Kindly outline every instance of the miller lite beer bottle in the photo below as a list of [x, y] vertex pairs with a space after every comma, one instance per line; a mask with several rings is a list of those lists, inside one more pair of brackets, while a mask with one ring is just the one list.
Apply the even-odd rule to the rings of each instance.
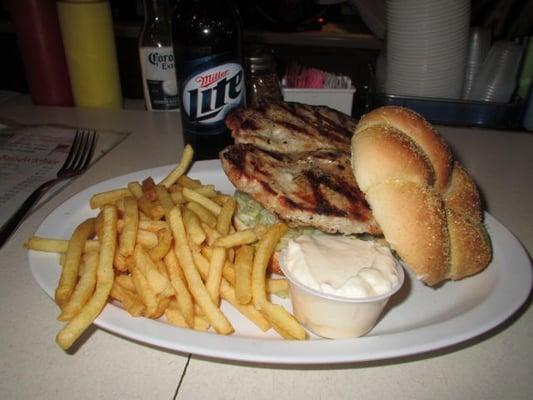
[[172, 25], [174, 52], [176, 59], [176, 70], [178, 85], [178, 93], [181, 109], [181, 118], [185, 142], [193, 146], [196, 159], [218, 158], [218, 152], [232, 142], [224, 122], [225, 116], [233, 108], [245, 105], [245, 82], [242, 64], [242, 31], [240, 18], [234, 3], [229, 0], [179, 0], [172, 17]]
[[172, 43], [170, 16], [167, 0], [145, 0], [145, 23], [139, 39], [139, 52], [142, 75], [145, 104], [148, 110], [169, 110], [178, 111], [178, 102], [176, 76], [174, 69], [174, 57]]

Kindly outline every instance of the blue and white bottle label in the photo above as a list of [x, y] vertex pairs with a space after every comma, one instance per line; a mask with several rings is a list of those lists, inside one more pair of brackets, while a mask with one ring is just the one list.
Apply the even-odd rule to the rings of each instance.
[[213, 55], [190, 61], [184, 66], [183, 77], [180, 81], [182, 111], [184, 115], [184, 129], [190, 133], [205, 135], [217, 135], [225, 130], [224, 118], [231, 109], [245, 104], [245, 89], [243, 68], [240, 63], [228, 54]]

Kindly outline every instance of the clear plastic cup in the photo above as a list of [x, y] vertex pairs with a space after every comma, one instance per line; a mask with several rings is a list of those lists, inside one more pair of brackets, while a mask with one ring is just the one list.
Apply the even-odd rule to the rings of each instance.
[[513, 41], [505, 40], [495, 42], [486, 58], [473, 82], [471, 92], [467, 98], [470, 100], [496, 102], [501, 102], [505, 103], [509, 101], [516, 86], [518, 72], [523, 48]]
[[332, 339], [351, 338], [365, 335], [374, 327], [384, 308], [392, 296], [402, 287], [404, 280], [404, 271], [400, 263], [396, 261], [396, 267], [398, 282], [390, 291], [382, 295], [363, 298], [347, 298], [324, 293], [305, 286], [292, 276], [290, 272], [284, 265], [283, 256], [280, 256], [280, 266], [289, 283], [289, 289], [294, 315], [308, 330], [319, 336]]
[[473, 27], [470, 31], [469, 44], [465, 71], [465, 75], [463, 87], [462, 98], [467, 99], [471, 91], [474, 80], [480, 68], [488, 54], [491, 46], [491, 33], [489, 29], [485, 27]]

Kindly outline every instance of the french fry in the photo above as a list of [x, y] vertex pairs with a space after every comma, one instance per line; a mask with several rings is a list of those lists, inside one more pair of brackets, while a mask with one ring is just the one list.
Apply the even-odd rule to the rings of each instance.
[[291, 335], [283, 328], [275, 324], [274, 322], [270, 321], [271, 324], [274, 330], [282, 337], [287, 340], [294, 340], [295, 338]]
[[136, 292], [136, 288], [134, 283], [133, 282], [131, 275], [120, 274], [115, 276], [114, 284], [117, 284], [130, 291], [134, 293]]
[[135, 198], [131, 196], [124, 197], [124, 226], [120, 236], [119, 237], [119, 253], [125, 257], [132, 255], [135, 247], [139, 222], [139, 212], [137, 202]]
[[32, 250], [44, 252], [61, 253], [67, 252], [68, 244], [68, 240], [57, 239], [47, 238], [36, 236], [32, 236], [24, 242], [23, 246], [28, 250]]
[[[265, 301], [261, 306], [260, 312], [266, 317], [278, 331], [280, 330], [285, 333], [291, 338], [299, 340], [305, 339], [307, 335], [305, 330], [297, 320], [284, 308], [282, 306]], [[283, 333], [282, 336], [287, 337]]]
[[138, 245], [135, 247], [134, 254], [135, 266], [143, 275], [146, 279], [151, 289], [155, 294], [159, 294], [165, 291], [169, 287], [170, 283], [166, 277], [160, 273], [156, 265], [142, 246]]
[[158, 198], [155, 188], [156, 187], [155, 183], [151, 177], [148, 177], [142, 181], [142, 188], [143, 194], [147, 197], [149, 201], [153, 202], [159, 199]]
[[185, 209], [182, 214], [184, 223], [186, 230], [188, 236], [192, 242], [198, 245], [202, 244], [206, 238], [206, 234], [204, 230], [201, 225], [200, 220], [196, 214], [189, 209]]
[[97, 215], [95, 219], [95, 227], [94, 227], [96, 235], [99, 238], [101, 238], [103, 234], [103, 214], [101, 210]]
[[201, 226], [206, 234], [207, 236], [207, 240], [206, 242], [208, 246], [212, 246], [216, 240], [220, 237], [220, 233], [214, 228], [210, 227], [210, 226], [203, 222], [201, 222]]
[[202, 246], [200, 250], [200, 253], [209, 261], [211, 260], [213, 253], [213, 247], [206, 246]]
[[137, 198], [138, 206], [139, 210], [143, 212], [148, 218], [159, 219], [157, 218], [153, 218], [152, 211], [152, 209], [154, 205], [154, 203], [147, 198], [143, 193], [141, 197]]
[[181, 188], [186, 187], [190, 189], [196, 189], [202, 187], [202, 184], [199, 180], [193, 179], [186, 175], [181, 175], [177, 180], [176, 182]]
[[117, 200], [113, 203], [117, 208], [119, 216], [120, 215], [124, 214], [125, 209], [124, 204], [124, 198], [121, 198]]
[[175, 205], [176, 204], [183, 204], [187, 202], [187, 200], [183, 195], [181, 191], [174, 191], [176, 192], [171, 192], [170, 195], [171, 198]]
[[233, 215], [236, 207], [236, 203], [233, 198], [229, 198], [223, 205], [219, 214], [217, 218], [217, 222], [216, 229], [221, 235], [228, 235]]
[[129, 314], [134, 317], [139, 317], [144, 314], [146, 309], [144, 305], [136, 293], [131, 291], [120, 285], [115, 281], [110, 292], [110, 297], [120, 302]]
[[216, 227], [217, 220], [216, 216], [207, 209], [198, 203], [194, 202], [186, 202], [186, 208], [194, 212], [199, 218], [203, 222], [212, 228]]
[[[186, 328], [190, 328], [180, 310], [177, 308], [168, 307], [165, 311], [165, 316], [168, 322], [173, 325], [179, 327]], [[192, 328], [199, 331], [205, 331], [209, 328], [209, 324], [204, 318], [194, 317]]]
[[157, 185], [155, 188], [156, 193], [160, 203], [164, 210], [167, 212], [175, 205], [169, 193], [166, 188], [162, 185]]
[[219, 194], [215, 189], [214, 185], [209, 184], [211, 185], [204, 185], [200, 187], [192, 189], [197, 193], [200, 194], [208, 198], [212, 198], [218, 196]]
[[75, 288], [78, 277], [78, 271], [81, 260], [83, 249], [88, 238], [94, 234], [95, 226], [95, 218], [90, 218], [80, 224], [74, 231], [69, 242], [68, 247], [66, 252], [65, 265], [62, 270], [58, 286], [55, 292], [55, 299], [57, 304], [62, 308], [66, 304]]
[[181, 159], [179, 163], [175, 168], [168, 176], [164, 178], [161, 184], [167, 188], [168, 188], [173, 184], [185, 173], [189, 166], [192, 160], [193, 154], [193, 150], [191, 146], [187, 144], [184, 149]]
[[164, 276], [168, 283], [166, 289], [162, 292], [160, 294], [161, 297], [174, 297], [175, 293], [173, 289], [170, 281], [170, 277], [167, 270], [166, 266], [163, 260], [157, 260], [156, 263], [157, 268], [160, 273], [160, 274]]
[[124, 256], [119, 253], [121, 252], [116, 251], [114, 257], [113, 265], [115, 269], [116, 270], [120, 272], [124, 272], [128, 271], [127, 257], [124, 257]]
[[157, 313], [158, 305], [158, 301], [156, 293], [150, 288], [148, 281], [143, 274], [139, 268], [135, 267], [134, 268], [131, 276], [136, 288], [136, 292], [138, 293], [140, 299], [145, 306], [145, 310], [143, 315], [150, 317]]
[[158, 238], [156, 233], [149, 231], [138, 229], [137, 234], [136, 243], [139, 244], [148, 249], [154, 248], [158, 243]]
[[252, 282], [251, 280], [252, 266], [254, 254], [254, 249], [250, 246], [241, 246], [236, 250], [235, 267], [235, 297], [237, 302], [242, 305], [249, 304], [252, 298]]
[[184, 276], [180, 266], [179, 266], [177, 257], [174, 251], [172, 250], [167, 253], [164, 260], [169, 276], [171, 284], [174, 290], [177, 303], [186, 323], [188, 327], [193, 327], [194, 323], [194, 305], [192, 295], [191, 295]]
[[139, 222], [139, 229], [140, 229], [156, 233], [160, 230], [165, 228], [169, 228], [168, 223], [167, 225], [166, 221], [145, 220]]
[[266, 284], [266, 289], [267, 293], [275, 294], [281, 297], [287, 297], [289, 287], [287, 279], [267, 279]]
[[[40, 237], [36, 236], [32, 236], [24, 243], [24, 247], [30, 250], [42, 251], [43, 252], [64, 253], [67, 251], [69, 242], [68, 240], [47, 238]], [[83, 252], [99, 251], [100, 246], [99, 241], [95, 240], [87, 240], [84, 245]]]
[[267, 319], [251, 304], [245, 305], [239, 304], [235, 298], [235, 293], [233, 288], [229, 284], [226, 280], [222, 280], [220, 289], [220, 293], [222, 298], [227, 301], [234, 306], [237, 310], [251, 321], [263, 331], [268, 331], [271, 327], [271, 325]]
[[98, 265], [98, 252], [91, 252], [85, 254], [83, 257], [84, 268], [82, 273], [70, 298], [63, 308], [61, 313], [57, 319], [61, 321], [69, 321], [76, 315], [77, 315], [93, 294], [96, 284], [96, 273]]
[[[155, 221], [150, 219], [144, 220], [139, 219], [138, 229], [152, 232], [156, 233], [160, 230], [168, 227], [166, 221], [161, 220]], [[124, 226], [124, 219], [119, 219], [117, 223], [117, 229], [119, 233], [122, 233]]]
[[225, 195], [220, 194], [216, 194], [218, 195], [211, 197], [211, 200], [220, 205], [221, 206], [223, 206], [228, 199], [230, 197]]
[[158, 296], [158, 303], [156, 311], [153, 315], [150, 316], [150, 318], [155, 319], [157, 319], [164, 315], [165, 310], [167, 309], [168, 305], [170, 302], [170, 298], [168, 297], [164, 297]]
[[154, 247], [148, 250], [149, 257], [154, 261], [162, 260], [171, 248], [172, 240], [172, 236], [171, 232], [169, 228], [164, 228], [157, 232], [158, 244]]
[[128, 188], [129, 192], [130, 190], [131, 195], [135, 197], [137, 199], [141, 199], [139, 198], [143, 197], [143, 193], [142, 186], [138, 183], [140, 182], [131, 182], [127, 184]]
[[215, 247], [213, 250], [213, 254], [210, 260], [209, 270], [205, 284], [206, 288], [215, 304], [218, 304], [220, 299], [220, 284], [222, 277], [222, 270], [224, 266], [226, 259], [226, 249], [219, 247]]
[[201, 275], [202, 279], [206, 279], [208, 274], [209, 266], [209, 260], [203, 255], [199, 252], [193, 251], [192, 254], [192, 258], [193, 256], [194, 263]]
[[235, 274], [235, 269], [233, 265], [233, 264], [228, 261], [226, 261], [225, 265], [224, 265], [222, 273], [223, 273], [223, 277], [233, 286], [235, 285], [235, 279], [236, 281]]
[[177, 257], [185, 275], [190, 291], [196, 302], [202, 309], [210, 323], [217, 332], [223, 334], [229, 334], [233, 332], [233, 328], [229, 321], [219, 308], [215, 305], [203, 283], [194, 263], [187, 241], [184, 225], [180, 209], [176, 206], [168, 214], [169, 221], [175, 242], [175, 250]]
[[91, 209], [95, 209], [100, 208], [107, 204], [112, 204], [119, 199], [130, 195], [130, 191], [125, 188], [122, 188], [113, 190], [99, 193], [93, 195], [90, 199], [90, 205]]
[[267, 302], [265, 278], [266, 270], [270, 259], [280, 238], [285, 234], [288, 228], [285, 224], [279, 223], [271, 226], [267, 232], [259, 242], [257, 246], [252, 269], [252, 284], [253, 302], [257, 309], [261, 310], [262, 305]]
[[214, 242], [213, 246], [223, 247], [227, 248], [250, 244], [255, 242], [259, 239], [253, 229], [248, 229], [229, 234], [219, 238]]
[[195, 191], [191, 189], [184, 187], [182, 191], [183, 195], [187, 200], [198, 203], [202, 206], [207, 209], [216, 216], [221, 213], [221, 206], [216, 203], [210, 199]]
[[175, 192], [181, 192], [181, 191], [183, 187], [179, 183], [175, 183], [169, 187], [168, 190], [170, 194], [171, 194]]
[[131, 273], [132, 272], [134, 267], [135, 267], [135, 261], [134, 256], [129, 256], [125, 258], [125, 262], [127, 270], [127, 271]]
[[148, 214], [151, 218], [155, 220], [159, 220], [165, 216], [165, 210], [163, 206], [158, 202], [160, 201], [156, 201], [152, 203], [151, 204], [150, 213]]
[[67, 350], [94, 320], [100, 313], [107, 302], [113, 283], [114, 276], [113, 267], [113, 259], [116, 248], [117, 234], [116, 226], [118, 217], [118, 213], [115, 206], [105, 205], [102, 210], [103, 218], [103, 230], [101, 240], [101, 248], [99, 254], [99, 261], [97, 271], [97, 281], [96, 288], [93, 295], [76, 316], [70, 320], [64, 328], [57, 335], [56, 340], [60, 347]]

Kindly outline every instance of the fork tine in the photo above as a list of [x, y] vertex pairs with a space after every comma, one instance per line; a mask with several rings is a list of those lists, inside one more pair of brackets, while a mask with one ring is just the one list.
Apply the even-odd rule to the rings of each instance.
[[87, 151], [88, 137], [89, 131], [87, 130], [82, 130], [81, 134], [82, 134], [81, 140], [80, 141], [80, 145], [75, 158], [71, 166], [70, 165], [70, 169], [75, 170], [79, 170]]
[[61, 169], [65, 169], [69, 168], [74, 158], [76, 157], [80, 143], [82, 134], [83, 133], [78, 130], [77, 130], [68, 155], [64, 163], [61, 168]]
[[80, 165], [79, 164], [79, 169], [82, 170], [86, 169], [90, 163], [92, 159], [92, 158], [96, 145], [97, 138], [96, 131], [92, 130], [91, 129], [88, 133], [87, 141], [87, 145], [84, 152], [84, 156]]

